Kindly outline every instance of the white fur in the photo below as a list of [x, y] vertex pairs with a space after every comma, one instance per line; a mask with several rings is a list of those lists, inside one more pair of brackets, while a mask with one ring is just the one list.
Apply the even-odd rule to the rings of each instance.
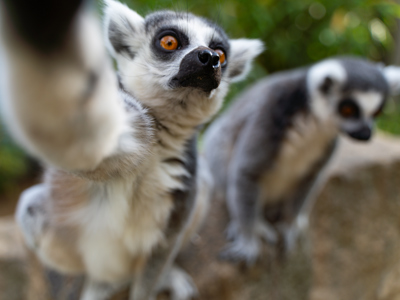
[[[13, 40], [3, 42], [7, 63], [4, 67], [7, 89], [4, 101], [4, 112], [9, 128], [17, 140], [31, 153], [47, 163], [69, 170], [80, 169], [92, 169], [103, 159], [114, 151], [125, 120], [122, 107], [117, 100], [117, 87], [109, 82], [115, 82], [115, 76], [112, 72], [100, 37], [100, 31], [96, 21], [93, 17], [80, 15], [77, 19], [76, 39], [81, 61], [85, 64], [81, 66], [69, 63], [67, 58], [56, 56], [51, 59], [44, 59], [29, 51], [28, 47], [24, 46], [21, 41]], [[82, 70], [92, 70], [101, 74], [98, 85], [89, 99], [81, 99], [85, 92], [88, 77], [88, 73]], [[93, 133], [87, 138], [88, 132]]]
[[[221, 106], [223, 98], [227, 93], [230, 80], [227, 69], [220, 85], [210, 96], [202, 91], [190, 88], [175, 90], [169, 87], [169, 79], [178, 71], [181, 60], [190, 51], [200, 46], [207, 47], [216, 31], [200, 18], [174, 19], [167, 21], [183, 30], [187, 34], [191, 43], [174, 61], [165, 62], [155, 59], [150, 50], [153, 31], [145, 34], [143, 18], [118, 2], [106, 0], [105, 23], [106, 33], [111, 21], [122, 32], [135, 56], [118, 54], [107, 39], [108, 48], [117, 61], [124, 86], [136, 99], [124, 104], [124, 94], [117, 91], [116, 77], [105, 54], [97, 24], [91, 17], [81, 14], [75, 25], [75, 41], [68, 41], [78, 49], [79, 59], [75, 64], [63, 63], [71, 58], [68, 53], [52, 61], [44, 61], [15, 41], [6, 41], [7, 57], [9, 61], [10, 91], [9, 111], [11, 116], [9, 123], [22, 144], [32, 153], [50, 165], [72, 172], [63, 172], [45, 182], [55, 191], [47, 204], [52, 214], [45, 216], [52, 222], [48, 230], [29, 234], [44, 244], [36, 253], [45, 264], [65, 273], [84, 272], [91, 280], [109, 283], [113, 286], [126, 281], [137, 271], [132, 266], [135, 260], [146, 260], [156, 246], [164, 242], [164, 231], [173, 207], [171, 191], [187, 189], [181, 178], [189, 176], [187, 170], [173, 161], [184, 160], [184, 152], [187, 142], [196, 132], [198, 126], [211, 118]], [[262, 46], [260, 41], [241, 40], [232, 43], [232, 53], [229, 57], [233, 65], [239, 62], [243, 64], [237, 75], [248, 72], [251, 60], [261, 51]], [[62, 237], [58, 238], [56, 233], [59, 228], [74, 229], [74, 238], [70, 251], [63, 251]], [[83, 101], [81, 96], [87, 86], [88, 71], [98, 71], [99, 79], [91, 96]], [[106, 297], [94, 284], [88, 284], [83, 296], [84, 300], [99, 300]], [[37, 126], [46, 133], [46, 138], [37, 138], [29, 129]], [[73, 207], [68, 210], [57, 210], [58, 200], [65, 201]], [[128, 175], [113, 175], [110, 167], [115, 165], [118, 171], [125, 170]], [[175, 282], [183, 292], [182, 281], [178, 278]], [[68, 195], [79, 203], [68, 203]], [[60, 251], [51, 252], [54, 245], [60, 247]], [[26, 202], [34, 204], [33, 196]], [[118, 165], [120, 157], [126, 159]], [[71, 268], [68, 259], [75, 263]], [[61, 143], [67, 137], [67, 145]], [[91, 177], [100, 174], [98, 180]], [[67, 256], [74, 251], [72, 259]], [[47, 67], [53, 72], [44, 72]], [[24, 205], [24, 213], [29, 207]], [[72, 186], [67, 185], [71, 178]]]
[[390, 91], [392, 95], [396, 95], [400, 93], [400, 67], [396, 66], [388, 66], [383, 69], [383, 73], [385, 77], [388, 82], [390, 89]]
[[[132, 33], [130, 26], [136, 30], [141, 30], [144, 23], [144, 19], [138, 14], [134, 11], [128, 8], [126, 5], [116, 1], [110, 0], [104, 0], [105, 7], [104, 14], [104, 27], [105, 39], [107, 48], [114, 57], [118, 57], [113, 47], [110, 42], [108, 34], [108, 29], [111, 20], [117, 24], [119, 28], [123, 30], [127, 37], [130, 37], [129, 41], [133, 47], [138, 47], [143, 40], [138, 38], [141, 35], [137, 33], [139, 32]], [[130, 24], [126, 24], [127, 21]]]
[[167, 290], [171, 291], [171, 300], [186, 300], [191, 299], [197, 295], [198, 295], [197, 289], [190, 276], [183, 270], [176, 266], [173, 266], [169, 272], [166, 275], [159, 287], [159, 291]]
[[[346, 72], [342, 65], [338, 61], [334, 60], [326, 60], [316, 64], [309, 69], [307, 76], [307, 87], [310, 95], [310, 99], [312, 99], [311, 107], [314, 113], [321, 119], [327, 119], [333, 113], [333, 109], [335, 109], [336, 100], [335, 97], [339, 92], [340, 87], [345, 83], [347, 76]], [[320, 87], [327, 77], [333, 80], [333, 85], [332, 89], [331, 94], [328, 98], [320, 91]]]
[[382, 104], [383, 100], [383, 96], [382, 93], [377, 92], [373, 91], [361, 92], [363, 91], [357, 91], [352, 94], [353, 97], [361, 108], [365, 116], [369, 117], [373, 116], [374, 112], [375, 114], [379, 108]]
[[[236, 67], [242, 68], [243, 70], [241, 73], [235, 76], [231, 77], [232, 82], [237, 82], [243, 80], [247, 76], [251, 69], [251, 64], [254, 58], [264, 51], [264, 44], [259, 40], [253, 40], [247, 39], [242, 38], [242, 39], [230, 40], [231, 50], [231, 54], [229, 58], [231, 59], [229, 68], [229, 72], [232, 73]], [[252, 58], [249, 60], [248, 58]]]

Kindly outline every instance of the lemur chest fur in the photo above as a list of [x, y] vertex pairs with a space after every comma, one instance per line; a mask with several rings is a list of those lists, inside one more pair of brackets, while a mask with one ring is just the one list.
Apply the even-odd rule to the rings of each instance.
[[[146, 257], [156, 245], [163, 241], [165, 228], [173, 207], [172, 190], [185, 189], [181, 179], [184, 176], [190, 176], [181, 163], [177, 162], [183, 155], [185, 145], [181, 142], [182, 146], [172, 157], [176, 160], [166, 160], [165, 156], [170, 156], [174, 151], [165, 148], [159, 144], [154, 146], [154, 160], [148, 163], [141, 175], [134, 178], [123, 178], [104, 183], [92, 183], [91, 199], [85, 209], [89, 220], [85, 225], [85, 233], [81, 242], [81, 248], [83, 252], [92, 253], [91, 249], [96, 245], [96, 251], [100, 257], [102, 252], [107, 255], [107, 251], [104, 241], [111, 243], [121, 252], [126, 254], [120, 257], [127, 256], [127, 261], [123, 260], [119, 263], [114, 263], [115, 266], [120, 265], [121, 271], [127, 272], [125, 267], [132, 258], [143, 256]], [[96, 268], [92, 273], [108, 271], [107, 264], [97, 263]]]
[[337, 130], [333, 120], [329, 119], [325, 120], [318, 119], [311, 114], [307, 115], [301, 114], [294, 119], [293, 124], [286, 134], [283, 140], [273, 165], [263, 175], [261, 181], [261, 192], [260, 197], [262, 202], [269, 203], [279, 201], [293, 190], [304, 176], [306, 176], [312, 166], [324, 156], [330, 144], [337, 134]]

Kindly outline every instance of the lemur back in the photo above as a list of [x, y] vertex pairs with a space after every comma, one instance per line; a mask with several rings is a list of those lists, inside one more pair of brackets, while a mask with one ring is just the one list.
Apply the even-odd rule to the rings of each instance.
[[[44, 264], [65, 274], [85, 274], [87, 278], [81, 299], [86, 300], [106, 299], [125, 284], [132, 282], [130, 300], [153, 299], [161, 289], [170, 289], [173, 299], [190, 299], [197, 291], [189, 276], [172, 263], [183, 243], [196, 231], [206, 208], [211, 186], [211, 179], [207, 167], [202, 160], [197, 160], [196, 135], [199, 127], [217, 112], [231, 82], [243, 78], [249, 70], [251, 62], [264, 48], [260, 40], [229, 40], [223, 30], [212, 22], [185, 12], [159, 11], [144, 18], [120, 3], [110, 0], [105, 3], [104, 35], [108, 49], [117, 62], [119, 75], [118, 79], [107, 56], [97, 21], [83, 0], [64, 3], [64, 10], [55, 5], [46, 6], [46, 2], [35, 5], [34, 9], [44, 9], [49, 18], [26, 17], [25, 6], [18, 2], [2, 1], [1, 24], [3, 52], [7, 62], [4, 72], [4, 110], [10, 130], [23, 146], [46, 165], [44, 182], [25, 191], [21, 196], [17, 213], [17, 219], [29, 247], [34, 250]], [[35, 28], [44, 34], [36, 34]]]
[[323, 171], [334, 151], [337, 137], [341, 131], [356, 139], [367, 140], [371, 137], [372, 120], [382, 109], [389, 91], [389, 85], [393, 88], [398, 82], [397, 76], [388, 76], [389, 67], [384, 70], [366, 61], [350, 58], [338, 58], [320, 62], [310, 67], [287, 72], [279, 73], [261, 81], [237, 98], [231, 108], [211, 125], [205, 136], [205, 155], [215, 178], [216, 186], [216, 197], [221, 197], [226, 200], [231, 219], [227, 232], [228, 238], [234, 241], [222, 252], [222, 257], [232, 260], [244, 260], [251, 264], [258, 256], [261, 238], [274, 244], [282, 238], [287, 250], [293, 249], [299, 230], [299, 218], [306, 219], [312, 203], [313, 195], [323, 177]]

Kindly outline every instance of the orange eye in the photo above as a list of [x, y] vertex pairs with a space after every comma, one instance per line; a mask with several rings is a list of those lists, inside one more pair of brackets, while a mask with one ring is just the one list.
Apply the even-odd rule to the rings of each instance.
[[168, 35], [166, 36], [164, 36], [160, 41], [160, 45], [165, 49], [171, 51], [176, 50], [178, 47], [178, 41], [175, 37]]
[[214, 50], [219, 56], [221, 65], [223, 65], [225, 63], [226, 57], [224, 51], [220, 49], [216, 49]]
[[349, 105], [344, 105], [340, 108], [340, 112], [343, 117], [349, 117], [354, 115], [354, 107], [353, 107]]

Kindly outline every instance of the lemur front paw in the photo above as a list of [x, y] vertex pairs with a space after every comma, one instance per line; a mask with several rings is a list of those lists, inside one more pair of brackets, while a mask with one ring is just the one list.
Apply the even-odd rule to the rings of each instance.
[[265, 222], [261, 221], [260, 221], [255, 224], [256, 235], [262, 238], [263, 240], [272, 245], [276, 245], [278, 241], [278, 233], [272, 226]]
[[[248, 234], [248, 236], [253, 235], [261, 238], [270, 244], [275, 245], [278, 241], [278, 234], [276, 230], [270, 225], [266, 222], [262, 221], [257, 221], [253, 228], [253, 232]], [[227, 239], [231, 241], [236, 239], [242, 235], [246, 235], [239, 222], [231, 221], [226, 231]]]
[[245, 261], [249, 266], [255, 262], [259, 255], [261, 244], [261, 239], [265, 240], [267, 243], [275, 245], [278, 240], [278, 235], [275, 229], [265, 222], [259, 221], [254, 225], [252, 232], [246, 234], [238, 222], [232, 221], [229, 225], [227, 231], [227, 239], [232, 241], [220, 254], [221, 259], [232, 261]]
[[233, 262], [239, 262], [244, 261], [248, 265], [252, 265], [257, 259], [259, 255], [260, 249], [260, 242], [257, 237], [253, 237], [249, 238], [241, 236], [242, 237], [238, 237], [223, 249], [219, 256], [221, 259], [226, 260]]
[[198, 297], [198, 291], [191, 277], [183, 270], [177, 266], [173, 266], [166, 276], [161, 284], [159, 289], [160, 291], [164, 290], [168, 290], [171, 294], [170, 299], [173, 300], [189, 300]]
[[279, 230], [283, 238], [283, 245], [284, 249], [283, 249], [285, 254], [289, 254], [295, 250], [298, 244], [300, 236], [307, 230], [306, 228], [302, 228], [295, 222], [291, 224], [282, 224], [279, 226]]

